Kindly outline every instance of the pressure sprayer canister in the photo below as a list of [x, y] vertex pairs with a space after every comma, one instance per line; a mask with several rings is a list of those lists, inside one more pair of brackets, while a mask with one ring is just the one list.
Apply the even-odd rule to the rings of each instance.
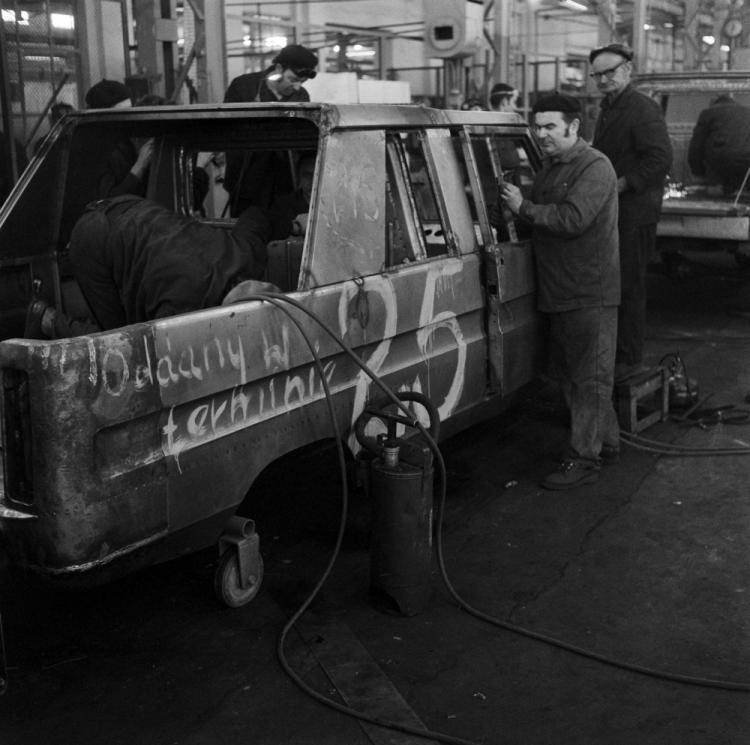
[[370, 472], [373, 517], [371, 547], [371, 588], [379, 608], [410, 616], [417, 614], [425, 608], [432, 594], [432, 550], [433, 476], [432, 453], [426, 448], [398, 440], [384, 442], [381, 457], [372, 460]]
[[[414, 391], [401, 391], [394, 395], [401, 402], [408, 402], [411, 409], [391, 400], [382, 405], [370, 404], [355, 421], [355, 436], [367, 454], [369, 465], [367, 482], [372, 511], [370, 592], [373, 602], [379, 609], [411, 616], [423, 611], [432, 594], [433, 512], [433, 458], [437, 445], [440, 421], [437, 409], [424, 394]], [[386, 425], [387, 433], [372, 437], [365, 431], [372, 418]], [[427, 413], [429, 425], [426, 429], [411, 412], [415, 407]]]

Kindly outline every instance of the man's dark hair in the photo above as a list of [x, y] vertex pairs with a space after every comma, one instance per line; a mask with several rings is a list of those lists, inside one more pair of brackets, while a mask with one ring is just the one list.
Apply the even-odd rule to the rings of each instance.
[[512, 98], [513, 94], [516, 89], [508, 84], [504, 83], [499, 83], [494, 85], [490, 93], [490, 104], [493, 108], [497, 108], [501, 104], [503, 100]]

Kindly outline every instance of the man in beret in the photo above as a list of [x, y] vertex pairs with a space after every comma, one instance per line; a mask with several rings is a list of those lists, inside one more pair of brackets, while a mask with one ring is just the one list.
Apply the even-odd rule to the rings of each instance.
[[132, 106], [132, 100], [130, 92], [126, 86], [118, 81], [103, 79], [91, 87], [85, 95], [85, 102], [88, 109], [111, 108], [128, 108]]
[[660, 214], [665, 181], [672, 162], [672, 149], [662, 111], [656, 102], [634, 89], [631, 83], [633, 54], [629, 48], [621, 44], [612, 44], [590, 51], [591, 76], [603, 97], [592, 144], [610, 159], [618, 176], [619, 212], [619, 231], [622, 291], [618, 325], [618, 340], [616, 364], [616, 380], [622, 380], [644, 369], [642, 365], [646, 323], [646, 270], [650, 255], [655, 251], [656, 229]]
[[549, 319], [551, 366], [558, 376], [570, 410], [570, 437], [567, 451], [558, 467], [540, 483], [547, 489], [568, 489], [599, 480], [601, 463], [615, 460], [619, 452], [619, 430], [612, 399], [620, 281], [617, 224], [617, 177], [609, 160], [580, 137], [582, 114], [578, 99], [564, 94], [554, 94], [539, 99], [532, 108], [533, 128], [545, 157], [541, 170], [537, 173], [528, 200], [517, 186], [505, 181], [500, 195], [513, 214], [531, 226], [538, 285], [538, 307]]
[[[283, 47], [272, 61], [272, 65], [263, 71], [241, 75], [232, 80], [225, 94], [225, 103], [246, 102], [306, 102], [310, 100], [309, 93], [301, 86], [305, 81], [316, 77], [318, 61], [317, 55], [302, 45], [293, 44]], [[260, 153], [227, 152], [224, 185], [230, 196], [230, 214], [237, 217], [250, 203], [263, 207], [269, 207], [277, 196], [292, 191], [294, 187], [284, 154], [272, 152]]]

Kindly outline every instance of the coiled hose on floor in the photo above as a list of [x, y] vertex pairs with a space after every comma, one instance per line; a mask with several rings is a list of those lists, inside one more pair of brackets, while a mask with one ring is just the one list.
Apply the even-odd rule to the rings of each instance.
[[[348, 512], [348, 487], [343, 442], [333, 406], [331, 393], [324, 372], [322, 363], [311, 340], [299, 320], [289, 308], [289, 305], [312, 319], [372, 381], [384, 394], [410, 421], [411, 426], [417, 429], [434, 454], [438, 479], [440, 485], [435, 518], [436, 528], [436, 554], [441, 578], [449, 594], [463, 610], [483, 621], [512, 632], [614, 667], [664, 680], [697, 686], [750, 693], [750, 683], [710, 679], [666, 672], [608, 657], [541, 633], [502, 620], [475, 608], [461, 597], [450, 580], [445, 564], [442, 540], [442, 518], [445, 506], [446, 488], [446, 469], [442, 454], [435, 440], [401, 400], [334, 331], [325, 321], [293, 298], [281, 293], [264, 293], [246, 296], [243, 301], [263, 301], [272, 304], [287, 316], [296, 327], [308, 347], [321, 380], [336, 440], [342, 480], [342, 501], [341, 520], [333, 552], [322, 576], [307, 598], [282, 629], [277, 642], [277, 655], [284, 670], [297, 685], [316, 700], [340, 712], [366, 722], [408, 734], [456, 745], [477, 745], [469, 741], [449, 735], [380, 719], [337, 702], [317, 692], [301, 679], [287, 661], [284, 648], [286, 639], [291, 629], [311, 604], [329, 576], [340, 550]], [[748, 452], [748, 448], [720, 449], [721, 453], [732, 454]]]

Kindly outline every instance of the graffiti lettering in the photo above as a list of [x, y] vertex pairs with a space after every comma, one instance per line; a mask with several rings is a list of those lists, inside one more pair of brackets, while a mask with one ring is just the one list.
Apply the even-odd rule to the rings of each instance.
[[[447, 310], [435, 313], [436, 300], [445, 293], [452, 292], [455, 278], [464, 269], [460, 259], [452, 259], [430, 267], [427, 272], [419, 319], [419, 327], [416, 333], [417, 344], [422, 361], [428, 362], [432, 354], [432, 347], [435, 333], [440, 329], [445, 329], [454, 336], [457, 353], [455, 370], [444, 398], [435, 403], [441, 420], [450, 416], [458, 404], [464, 388], [467, 356], [466, 341], [455, 312]], [[391, 339], [396, 335], [398, 328], [398, 304], [395, 290], [387, 277], [381, 277], [372, 283], [368, 283], [368, 292], [377, 293], [382, 299], [385, 309], [385, 325], [382, 341], [365, 362], [375, 374], [379, 374], [385, 365], [391, 345]], [[363, 370], [357, 376], [352, 415], [352, 427], [364, 409], [370, 394], [371, 379]], [[339, 304], [339, 328], [343, 337], [347, 333], [349, 318], [348, 307], [358, 289], [353, 284], [342, 293]], [[424, 386], [417, 376], [411, 385], [413, 391], [422, 392]], [[348, 445], [356, 451], [359, 446], [352, 433]], [[416, 412], [425, 425], [427, 414], [420, 409]], [[428, 384], [427, 391], [435, 387]]]
[[[237, 332], [196, 343], [177, 343], [167, 333], [163, 338], [163, 347], [155, 358], [145, 338], [141, 362], [136, 363], [126, 347], [111, 346], [102, 357], [103, 386], [111, 396], [121, 396], [131, 385], [136, 391], [156, 384], [163, 389], [190, 382], [189, 396], [176, 395], [175, 400], [185, 401], [168, 409], [162, 431], [164, 452], [177, 458], [184, 451], [321, 399], [325, 393], [315, 365], [306, 362], [303, 369], [291, 372], [301, 341], [288, 322], [273, 326], [260, 324], [259, 348], [245, 349], [247, 337]], [[456, 313], [454, 297], [465, 264], [460, 258], [449, 258], [426, 266], [421, 277], [423, 287], [415, 286], [415, 274], [402, 279], [389, 274], [368, 277], [364, 282], [345, 282], [336, 298], [339, 336], [354, 347], [374, 342], [363, 359], [372, 374], [398, 376], [400, 390], [425, 391], [433, 400], [441, 420], [449, 418], [461, 402], [466, 380], [467, 341]], [[373, 382], [369, 373], [359, 369], [353, 377], [336, 381], [339, 388], [352, 390], [351, 415], [352, 426], [363, 411], [372, 395]], [[248, 381], [248, 354], [259, 361], [264, 372]], [[368, 323], [352, 308], [366, 293]], [[438, 353], [441, 358], [439, 373], [431, 374], [430, 361]], [[326, 382], [332, 381], [336, 363], [330, 361], [325, 367]], [[418, 318], [414, 318], [414, 289], [421, 293]], [[215, 381], [201, 394], [195, 383], [207, 383]], [[355, 451], [359, 447], [352, 435], [348, 443]], [[410, 296], [402, 298], [403, 287], [412, 288]], [[417, 413], [423, 421], [427, 414], [417, 406]], [[397, 340], [399, 352], [395, 358], [393, 350]], [[408, 380], [403, 376], [408, 369], [413, 372]]]
[[[230, 392], [215, 396], [208, 401], [198, 405], [174, 406], [169, 409], [166, 423], [162, 429], [165, 453], [176, 458], [179, 466], [179, 455], [184, 451], [286, 412], [302, 407], [322, 398], [324, 394], [323, 384], [315, 370], [311, 370], [306, 386], [304, 376], [293, 375], [277, 376], [258, 386], [250, 385], [238, 386]], [[331, 362], [323, 367], [326, 382], [330, 385], [335, 372], [335, 364]], [[283, 405], [276, 406], [276, 387], [283, 380]]]
[[431, 356], [431, 347], [435, 332], [441, 328], [447, 329], [454, 337], [458, 353], [458, 359], [454, 375], [446, 395], [442, 402], [436, 402], [440, 420], [447, 418], [458, 404], [464, 386], [467, 351], [464, 336], [454, 312], [445, 310], [435, 315], [435, 300], [438, 295], [453, 289], [450, 279], [462, 271], [461, 260], [449, 260], [437, 272], [431, 269], [428, 273], [417, 335], [420, 352], [426, 360]]
[[239, 334], [232, 338], [221, 339], [216, 337], [196, 348], [191, 346], [180, 349], [176, 354], [172, 354], [171, 341], [167, 338], [167, 353], [160, 356], [156, 365], [156, 375], [159, 385], [165, 388], [176, 383], [180, 380], [203, 380], [209, 375], [213, 368], [222, 370], [228, 367], [239, 372], [241, 385], [247, 381], [246, 366], [242, 339]]
[[[153, 385], [153, 376], [151, 366], [151, 358], [146, 338], [143, 342], [146, 363], [134, 363], [131, 358], [129, 346], [125, 349], [114, 345], [106, 347], [101, 364], [102, 379], [105, 391], [111, 396], [121, 396], [125, 391], [130, 380], [137, 391]], [[93, 344], [89, 350], [90, 359], [96, 359], [96, 353]], [[93, 382], [97, 379], [96, 371], [91, 371], [89, 378]]]

